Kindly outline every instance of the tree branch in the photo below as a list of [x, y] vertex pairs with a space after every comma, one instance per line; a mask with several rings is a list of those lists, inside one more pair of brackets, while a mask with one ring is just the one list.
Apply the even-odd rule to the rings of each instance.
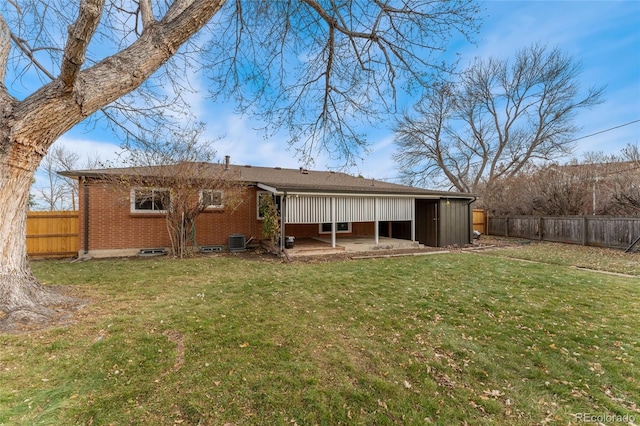
[[140, 0], [139, 4], [143, 26], [143, 30], [144, 30], [151, 26], [155, 21], [153, 14], [153, 10], [151, 0]]
[[167, 12], [163, 19], [165, 21], [169, 22], [181, 15], [187, 7], [189, 7], [196, 1], [192, 0], [175, 0]]
[[0, 86], [4, 86], [5, 77], [8, 64], [8, 60], [11, 46], [11, 38], [10, 31], [5, 21], [0, 14]]
[[85, 60], [85, 56], [87, 48], [95, 32], [100, 21], [104, 5], [104, 0], [81, 0], [79, 11], [79, 15], [76, 21], [69, 28], [69, 36], [64, 51], [60, 78], [66, 87], [70, 88], [73, 84]]

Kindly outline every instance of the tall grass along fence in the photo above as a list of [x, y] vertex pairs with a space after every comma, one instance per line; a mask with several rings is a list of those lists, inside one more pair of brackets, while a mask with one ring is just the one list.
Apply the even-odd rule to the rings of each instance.
[[49, 211], [45, 212], [29, 212], [27, 218], [27, 233], [26, 237], [27, 249], [27, 253], [30, 258], [61, 258], [75, 256], [78, 252], [78, 240], [79, 218], [78, 211]]
[[516, 217], [489, 217], [488, 222], [488, 234], [492, 235], [549, 241], [612, 248], [627, 249], [640, 238], [640, 218], [622, 218], [616, 217], [582, 216], [545, 217], [533, 216], [518, 216]]

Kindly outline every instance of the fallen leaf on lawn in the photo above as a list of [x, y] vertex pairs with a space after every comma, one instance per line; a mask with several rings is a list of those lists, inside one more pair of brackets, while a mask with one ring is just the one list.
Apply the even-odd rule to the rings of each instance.
[[408, 389], [409, 389], [413, 386], [406, 380], [404, 380], [404, 384], [403, 382], [405, 388]]
[[484, 394], [491, 397], [495, 397], [496, 398], [501, 396], [505, 394], [504, 393], [498, 390], [487, 390], [483, 391]]

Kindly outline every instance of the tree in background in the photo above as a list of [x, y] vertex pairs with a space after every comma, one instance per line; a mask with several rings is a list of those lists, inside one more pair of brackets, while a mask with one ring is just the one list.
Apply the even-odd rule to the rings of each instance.
[[395, 129], [397, 152], [395, 157], [404, 180], [410, 184], [425, 185], [434, 180], [462, 192], [476, 192], [481, 184], [490, 186], [494, 181], [513, 178], [528, 164], [534, 161], [548, 161], [567, 156], [575, 146], [571, 140], [578, 129], [572, 121], [578, 112], [601, 102], [603, 88], [590, 88], [584, 96], [579, 93], [580, 64], [559, 50], [536, 45], [518, 51], [513, 61], [493, 58], [476, 60], [455, 82], [442, 82], [427, 91], [423, 99], [415, 105], [413, 114], [406, 113], [399, 119]]
[[70, 151], [61, 146], [55, 146], [49, 150], [43, 159], [38, 170], [45, 181], [44, 185], [37, 179], [32, 186], [33, 204], [31, 208], [38, 207], [42, 209], [51, 211], [64, 210], [77, 210], [78, 184], [77, 180], [69, 178], [59, 174], [58, 172], [71, 170], [80, 168], [87, 169], [93, 169], [99, 166], [100, 162], [99, 158], [95, 157], [86, 159], [83, 165], [80, 165], [81, 156], [78, 153]]
[[625, 216], [640, 216], [640, 148], [637, 144], [629, 144], [617, 154], [591, 153], [587, 155], [585, 162], [594, 165], [594, 176], [592, 180], [594, 213], [601, 214]]
[[492, 216], [538, 215], [551, 216], [576, 215], [595, 215], [640, 216], [640, 157], [637, 145], [628, 145], [618, 154], [588, 153], [582, 161], [573, 160], [565, 164], [526, 165], [517, 175], [495, 179], [489, 185], [479, 185], [479, 207], [488, 210]]
[[578, 215], [582, 214], [591, 207], [591, 171], [586, 168], [578, 168], [575, 162], [570, 165], [559, 165], [554, 163], [540, 166], [527, 165], [516, 175], [509, 177], [502, 177], [495, 179], [486, 186], [481, 185], [476, 189], [480, 195], [479, 200], [479, 207], [488, 210], [491, 215], [496, 216], [531, 215], [547, 215], [551, 216]]
[[[441, 52], [452, 34], [475, 31], [478, 6], [466, 0], [399, 2], [395, 4], [366, 0], [330, 1], [302, 0], [275, 1], [173, 0], [134, 0], [126, 3], [102, 0], [65, 1], [10, 0], [0, 4], [0, 197], [0, 304], [4, 323], [48, 317], [53, 312], [45, 306], [67, 301], [39, 284], [30, 270], [26, 254], [25, 234], [29, 189], [34, 173], [52, 143], [82, 120], [93, 126], [98, 118], [135, 146], [139, 133], [182, 121], [190, 112], [188, 95], [196, 91], [189, 83], [190, 76], [203, 70], [212, 78], [212, 95], [235, 100], [242, 111], [260, 113], [273, 126], [287, 128], [303, 155], [321, 147], [347, 159], [365, 145], [356, 123], [374, 119], [394, 109], [397, 90], [421, 88], [428, 84], [433, 74], [443, 71], [439, 60], [430, 54]], [[20, 95], [10, 92], [11, 87], [20, 87]], [[7, 83], [9, 72], [16, 80]]]

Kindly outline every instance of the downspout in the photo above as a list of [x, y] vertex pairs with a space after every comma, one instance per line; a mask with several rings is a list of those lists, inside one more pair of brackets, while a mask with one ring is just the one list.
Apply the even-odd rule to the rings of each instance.
[[434, 204], [434, 209], [435, 209], [434, 213], [435, 229], [435, 245], [436, 247], [440, 247], [440, 234], [439, 230], [440, 224], [439, 216], [440, 212], [440, 200], [436, 200], [438, 201]]
[[471, 205], [478, 199], [475, 195], [472, 200], [471, 200], [467, 203], [468, 207], [470, 226], [469, 230], [470, 229], [468, 237], [468, 244], [471, 244], [473, 241], [473, 228], [474, 224], [473, 215], [473, 209]]
[[414, 242], [416, 241], [416, 199], [412, 197], [411, 202], [411, 241]]
[[82, 177], [84, 192], [84, 255], [88, 254], [89, 248], [89, 187], [88, 182], [85, 176]]

